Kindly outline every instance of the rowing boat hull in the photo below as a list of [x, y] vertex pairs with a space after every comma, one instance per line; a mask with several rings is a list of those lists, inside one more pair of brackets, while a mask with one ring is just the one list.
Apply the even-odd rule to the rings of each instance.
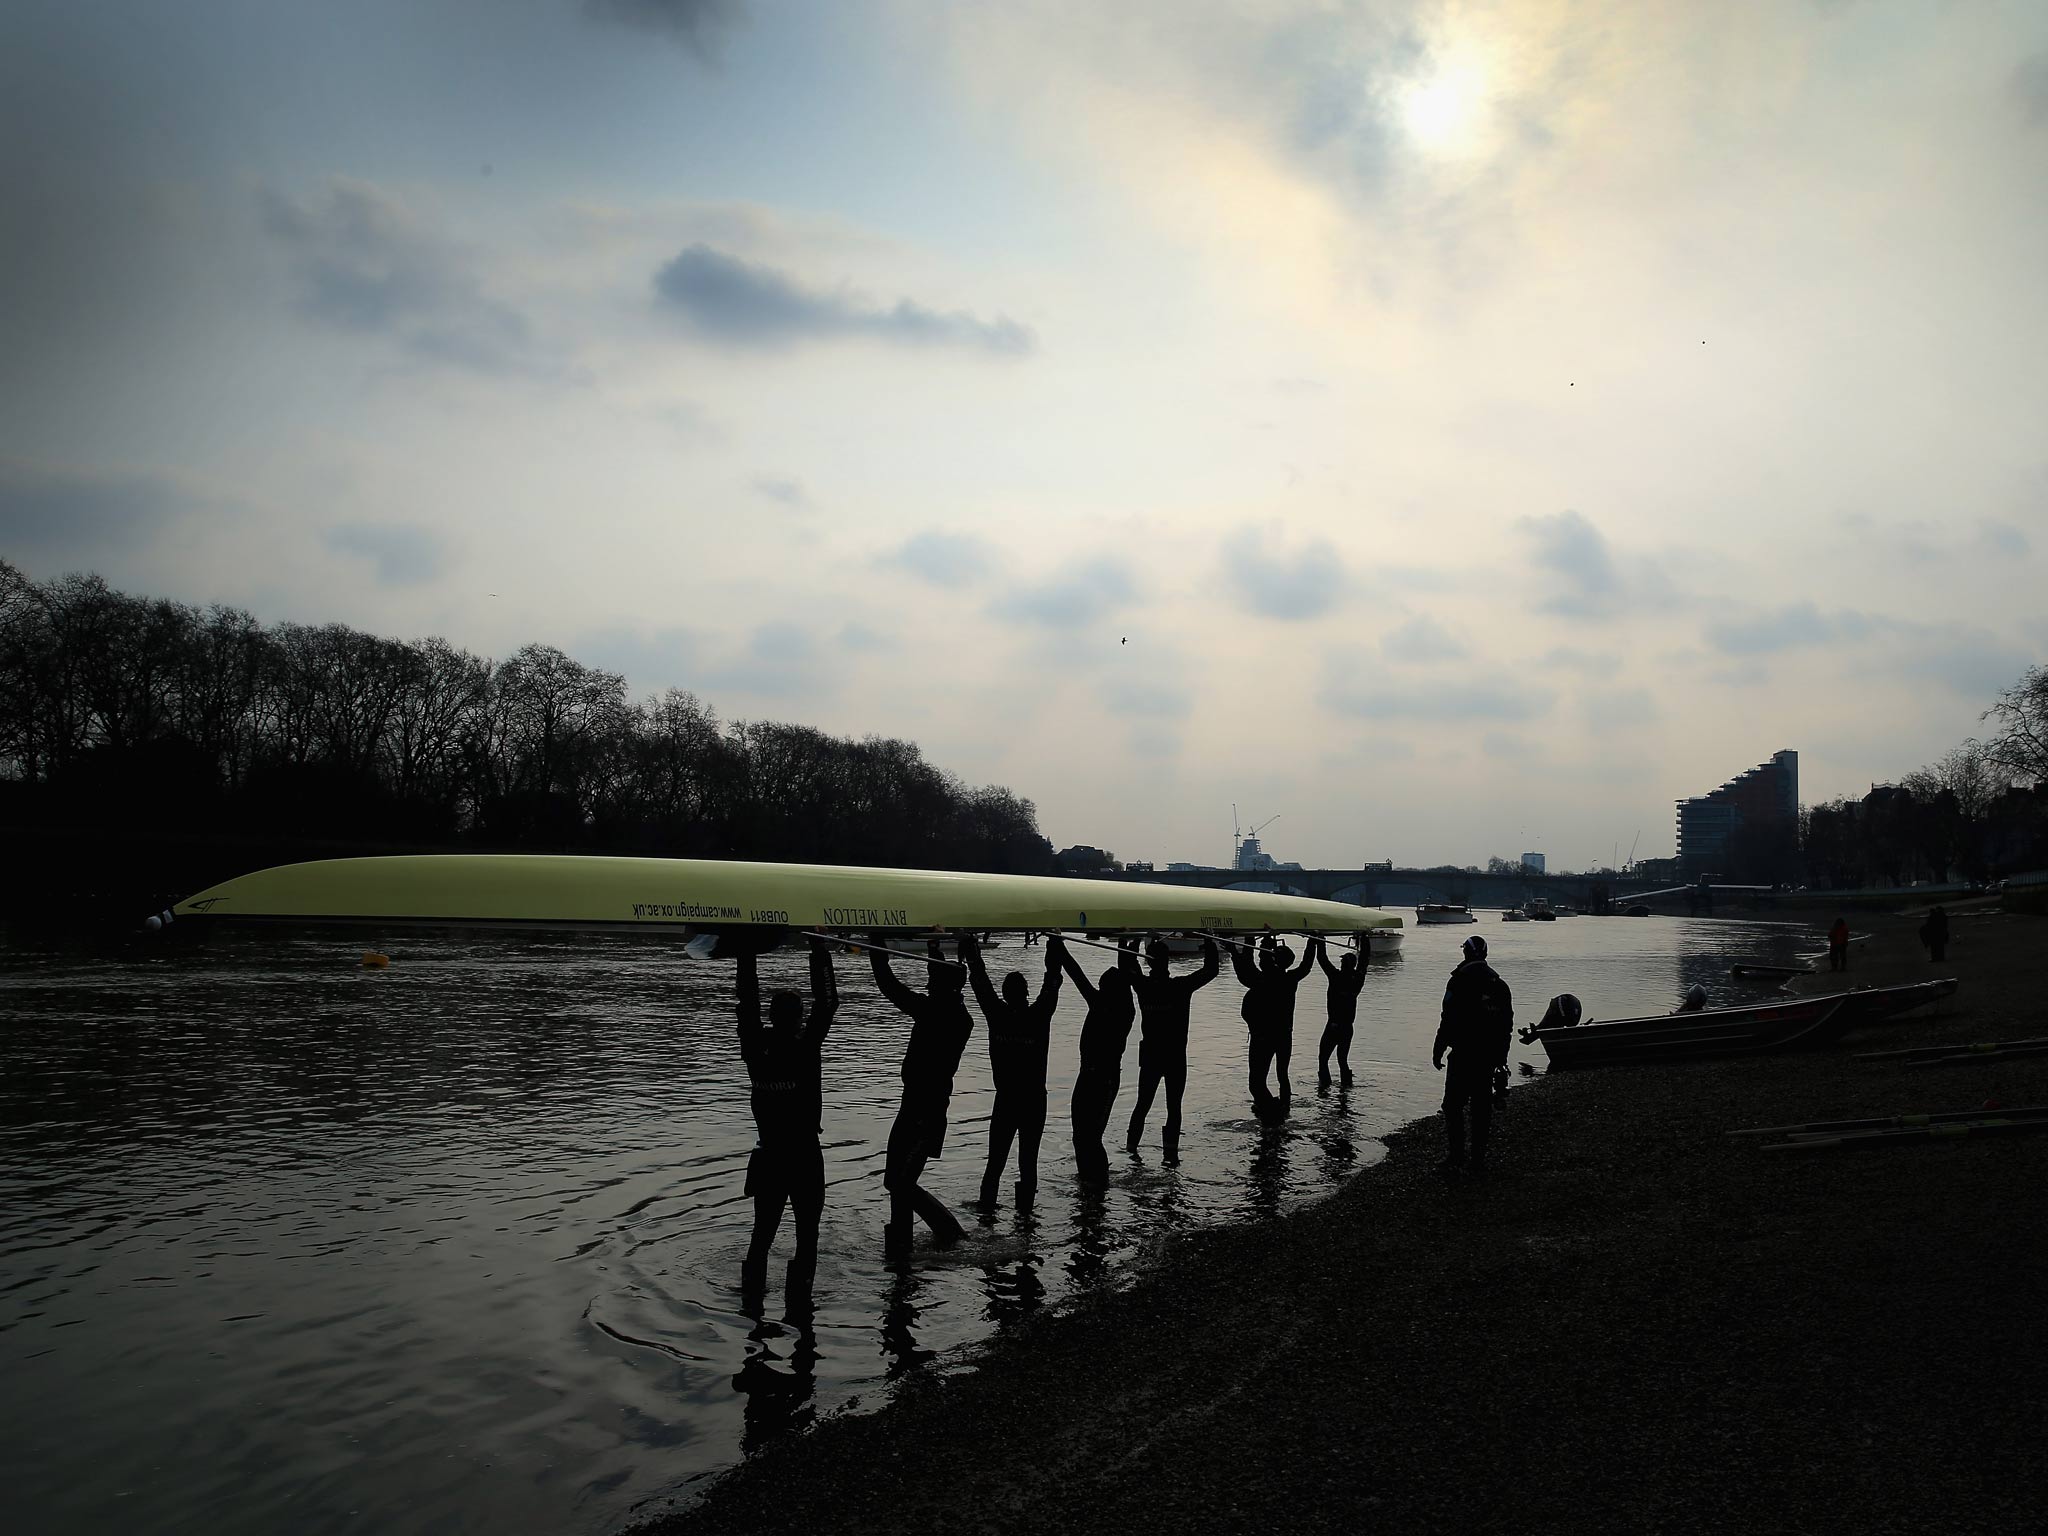
[[813, 929], [869, 933], [922, 933], [938, 930], [1305, 932], [1349, 933], [1401, 927], [1401, 917], [1376, 909], [1278, 895], [1113, 881], [859, 867], [561, 855], [478, 855], [372, 857], [318, 861], [255, 871], [198, 893], [172, 909], [179, 918], [250, 921], [373, 922], [382, 925], [468, 924], [641, 930]]
[[1780, 1000], [1741, 1007], [1531, 1030], [1527, 1038], [1543, 1043], [1552, 1068], [1612, 1065], [1633, 1062], [1762, 1054], [1815, 1048], [1835, 1042], [1850, 1029], [1888, 1018], [1947, 996], [1956, 991], [1955, 979]]

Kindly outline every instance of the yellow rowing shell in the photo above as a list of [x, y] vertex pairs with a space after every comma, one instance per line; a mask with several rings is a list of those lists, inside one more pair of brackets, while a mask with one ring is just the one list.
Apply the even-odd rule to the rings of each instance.
[[350, 858], [293, 864], [251, 872], [200, 892], [172, 909], [181, 918], [694, 930], [758, 927], [868, 932], [926, 932], [936, 929], [1345, 933], [1402, 927], [1401, 917], [1378, 909], [1280, 895], [1118, 881], [864, 867], [590, 856], [477, 854]]

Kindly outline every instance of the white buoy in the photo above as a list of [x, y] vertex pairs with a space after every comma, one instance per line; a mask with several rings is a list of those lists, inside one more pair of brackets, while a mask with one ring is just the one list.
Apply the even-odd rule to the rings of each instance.
[[158, 916], [152, 915], [145, 919], [145, 926], [148, 931], [154, 932], [159, 930], [162, 925], [161, 920]]

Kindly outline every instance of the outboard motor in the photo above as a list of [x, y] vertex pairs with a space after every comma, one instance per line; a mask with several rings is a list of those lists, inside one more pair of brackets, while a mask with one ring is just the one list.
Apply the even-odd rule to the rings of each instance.
[[1577, 1026], [1582, 1020], [1583, 1012], [1580, 1000], [1573, 994], [1558, 994], [1551, 999], [1545, 1014], [1538, 1027], [1543, 1028]]

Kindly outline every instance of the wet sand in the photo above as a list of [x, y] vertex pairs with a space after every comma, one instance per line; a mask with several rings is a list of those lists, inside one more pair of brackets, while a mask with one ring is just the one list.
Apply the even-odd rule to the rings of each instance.
[[1315, 1530], [2004, 1531], [2034, 1528], [2048, 1494], [2048, 1224], [2048, 1135], [1767, 1157], [1728, 1128], [2048, 1101], [2048, 1057], [1916, 1069], [1850, 1059], [1855, 1051], [2048, 1034], [2048, 918], [1959, 915], [1946, 966], [1928, 963], [1911, 914], [1859, 919], [1851, 984], [1959, 975], [1957, 997], [1812, 1055], [1558, 1074], [1515, 1092], [1484, 1181], [1445, 1179], [1436, 1117], [1389, 1138], [1390, 1157], [1317, 1205], [1256, 1225], [1186, 1235], [1132, 1289], [1024, 1323], [976, 1353], [973, 1372], [914, 1377], [882, 1412], [837, 1418], [738, 1467], [657, 1529], [700, 1531]]

